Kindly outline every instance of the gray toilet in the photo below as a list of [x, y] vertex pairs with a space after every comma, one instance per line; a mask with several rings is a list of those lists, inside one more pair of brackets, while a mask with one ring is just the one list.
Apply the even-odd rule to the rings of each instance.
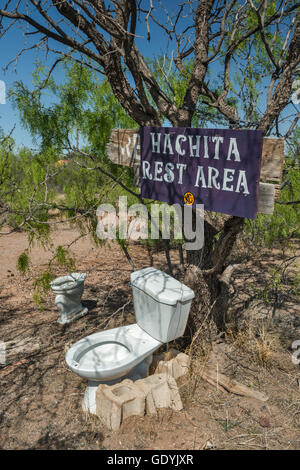
[[86, 277], [86, 273], [72, 273], [66, 276], [62, 276], [57, 278], [50, 283], [51, 288], [56, 295], [55, 303], [60, 313], [58, 323], [63, 324], [69, 323], [85, 315], [89, 310], [81, 304], [81, 299], [84, 287], [84, 282]]

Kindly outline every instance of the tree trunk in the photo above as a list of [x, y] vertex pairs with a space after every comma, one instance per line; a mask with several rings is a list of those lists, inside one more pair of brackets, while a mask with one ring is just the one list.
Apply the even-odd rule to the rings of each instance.
[[185, 335], [188, 344], [198, 330], [204, 321], [213, 320], [215, 325], [218, 330], [224, 330], [228, 319], [228, 310], [233, 290], [230, 281], [233, 272], [237, 265], [230, 265], [226, 267], [226, 262], [231, 252], [237, 237], [244, 225], [244, 219], [239, 217], [231, 217], [226, 220], [221, 231], [212, 224], [212, 222], [205, 221], [204, 226], [204, 245], [201, 250], [193, 251], [187, 251], [187, 262], [185, 269], [184, 283], [190, 287], [195, 291], [195, 298], [193, 301]]

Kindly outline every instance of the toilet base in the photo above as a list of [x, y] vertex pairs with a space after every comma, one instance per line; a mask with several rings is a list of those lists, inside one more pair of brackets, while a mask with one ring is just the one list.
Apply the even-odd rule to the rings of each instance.
[[60, 315], [60, 316], [57, 321], [57, 323], [62, 324], [67, 324], [72, 322], [82, 317], [88, 313], [88, 309], [89, 308], [85, 307], [83, 309], [76, 313], [69, 316], [69, 318], [66, 314]]
[[86, 390], [84, 396], [82, 404], [82, 409], [87, 412], [94, 414], [96, 414], [96, 390], [100, 384], [113, 385], [127, 379], [134, 381], [147, 377], [149, 373], [149, 367], [153, 358], [152, 354], [149, 356], [136, 366], [127, 374], [117, 379], [109, 381], [88, 381], [88, 385]]

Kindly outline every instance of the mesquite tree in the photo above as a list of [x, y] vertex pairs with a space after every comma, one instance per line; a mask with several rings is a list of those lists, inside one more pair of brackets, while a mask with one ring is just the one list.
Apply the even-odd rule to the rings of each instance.
[[[152, 0], [76, 0], [72, 1], [56, 0], [6, 0], [0, 11], [2, 18], [2, 35], [18, 24], [24, 25], [24, 33], [30, 41], [23, 51], [35, 45], [49, 53], [58, 54], [48, 75], [62, 58], [69, 57], [105, 74], [115, 96], [129, 116], [139, 125], [161, 125], [168, 120], [173, 127], [190, 127], [198, 114], [209, 123], [219, 122], [223, 127], [262, 129], [266, 135], [275, 132], [279, 137], [285, 128], [287, 135], [294, 128], [299, 115], [295, 116], [288, 129], [281, 126], [284, 109], [290, 104], [299, 61], [300, 39], [299, 4], [289, 0], [211, 0], [171, 2], [163, 2]], [[226, 316], [231, 274], [234, 267], [225, 265], [238, 234], [243, 229], [244, 219], [237, 217], [227, 217], [223, 226], [216, 226], [208, 213], [205, 225], [205, 245], [202, 251], [188, 251], [185, 281], [197, 291], [197, 300], [194, 304], [194, 313], [191, 317], [191, 328], [195, 331], [199, 311], [211, 313], [219, 326], [223, 326]], [[142, 41], [151, 43], [159, 27], [162, 39], [161, 43], [167, 45], [163, 60], [156, 62], [156, 72], [141, 52]], [[179, 95], [173, 85], [175, 75], [183, 87]]]

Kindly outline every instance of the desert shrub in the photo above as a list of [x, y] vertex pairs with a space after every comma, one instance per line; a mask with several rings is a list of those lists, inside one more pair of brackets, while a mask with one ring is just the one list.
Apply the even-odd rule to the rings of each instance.
[[45, 271], [40, 274], [40, 276], [36, 277], [33, 284], [34, 288], [33, 300], [39, 308], [39, 309], [43, 311], [44, 309], [44, 301], [46, 293], [50, 290], [50, 283], [55, 277], [52, 271], [50, 269], [49, 271]]
[[[300, 204], [285, 204], [275, 203], [275, 207], [273, 215], [258, 214], [257, 220], [246, 220], [246, 224], [245, 235], [253, 241], [256, 245], [271, 247], [276, 243], [285, 244], [292, 238], [300, 238]], [[280, 193], [280, 202], [300, 201], [300, 167], [287, 163], [285, 169], [285, 178], [286, 184]]]
[[29, 257], [27, 252], [25, 251], [18, 257], [17, 264], [17, 268], [20, 273], [25, 274], [29, 269]]

